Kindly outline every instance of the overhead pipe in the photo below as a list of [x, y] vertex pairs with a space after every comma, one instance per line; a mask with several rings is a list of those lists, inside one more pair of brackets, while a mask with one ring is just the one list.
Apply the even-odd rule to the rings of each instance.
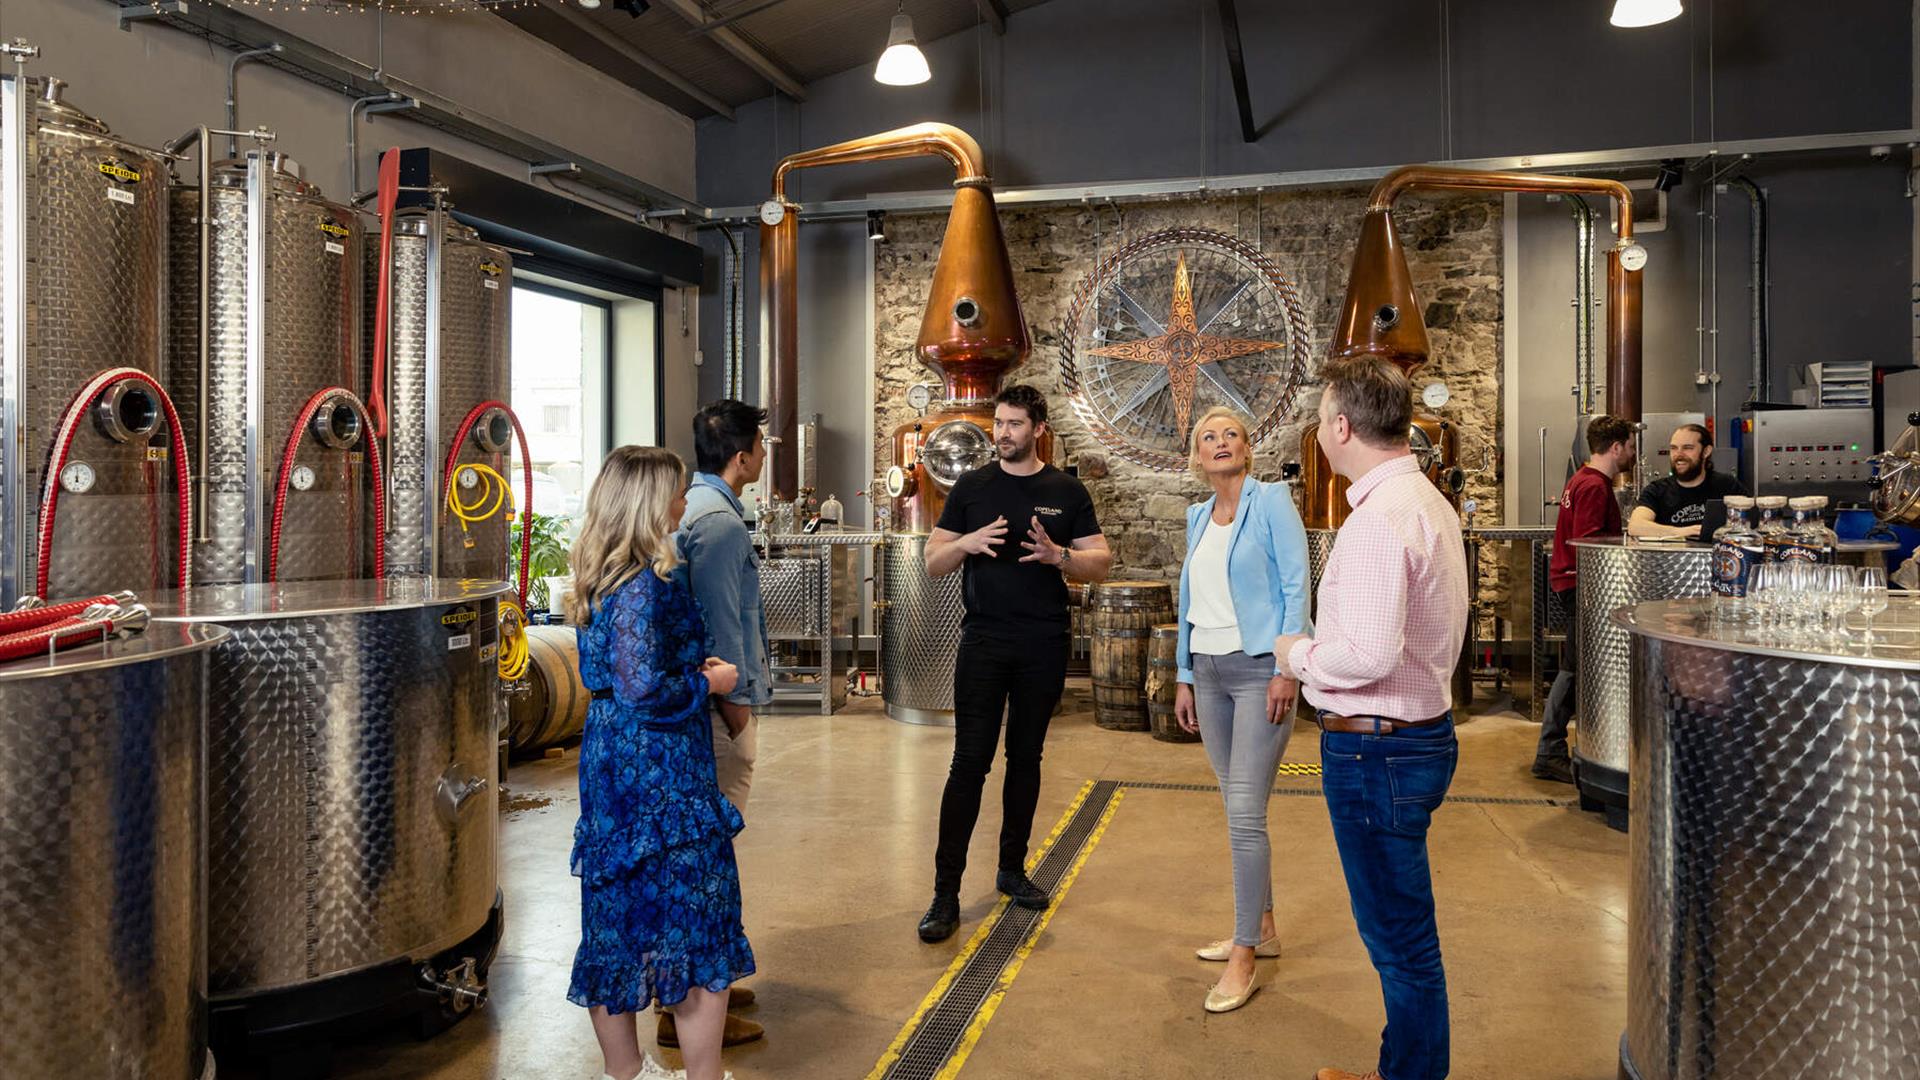
[[357, 206], [377, 194], [374, 190], [361, 191], [360, 183], [360, 160], [358, 152], [357, 122], [363, 110], [371, 115], [377, 112], [405, 111], [419, 108], [419, 101], [392, 91], [356, 98], [350, 105], [347, 121], [347, 144], [350, 174], [349, 183], [349, 204]]
[[1003, 372], [1026, 357], [1031, 340], [1013, 288], [1011, 263], [1002, 236], [980, 146], [970, 135], [949, 125], [928, 122], [791, 155], [778, 163], [772, 175], [771, 196], [763, 208], [760, 241], [762, 348], [770, 372], [764, 389], [770, 412], [773, 495], [789, 499], [796, 495], [797, 463], [792, 453], [798, 430], [797, 230], [800, 206], [786, 197], [787, 176], [797, 169], [923, 156], [939, 156], [954, 166], [956, 193], [915, 351], [921, 359], [943, 373], [948, 404], [977, 403], [991, 397]]
[[[226, 87], [226, 125], [229, 130], [238, 128], [237, 107], [237, 71], [242, 64], [284, 51], [284, 46], [276, 42], [264, 47], [240, 51], [234, 55], [229, 64]], [[229, 134], [227, 154], [231, 157], [238, 157], [238, 136]]]

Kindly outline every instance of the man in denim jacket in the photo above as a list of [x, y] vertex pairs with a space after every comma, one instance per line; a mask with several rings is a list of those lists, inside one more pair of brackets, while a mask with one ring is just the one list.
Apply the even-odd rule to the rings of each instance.
[[[712, 699], [711, 725], [718, 786], [725, 797], [745, 815], [757, 749], [757, 719], [752, 711], [773, 701], [768, 638], [760, 588], [759, 559], [746, 526], [740, 492], [759, 478], [767, 453], [760, 427], [767, 420], [765, 411], [736, 400], [722, 400], [703, 407], [693, 418], [696, 472], [686, 495], [686, 507], [676, 536], [708, 634], [707, 653], [735, 665], [740, 675], [733, 693]], [[729, 1014], [724, 1043], [730, 1046], [760, 1038], [763, 1030], [756, 1024]], [[671, 1013], [662, 1012], [659, 1024], [662, 1045], [675, 1045]], [[730, 991], [730, 1007], [752, 1003], [752, 991], [736, 985]]]

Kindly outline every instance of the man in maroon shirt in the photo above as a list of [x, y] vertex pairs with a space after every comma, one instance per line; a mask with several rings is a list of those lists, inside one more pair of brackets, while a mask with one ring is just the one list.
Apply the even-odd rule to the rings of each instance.
[[[1585, 434], [1591, 457], [1568, 481], [1560, 501], [1549, 566], [1549, 583], [1566, 611], [1575, 613], [1576, 560], [1571, 541], [1594, 536], [1618, 535], [1623, 531], [1621, 509], [1613, 491], [1616, 477], [1632, 468], [1635, 459], [1632, 423], [1605, 414], [1591, 417]], [[1574, 779], [1566, 735], [1574, 712], [1574, 669], [1576, 616], [1570, 623], [1561, 665], [1546, 702], [1532, 773], [1535, 777], [1573, 784]]]

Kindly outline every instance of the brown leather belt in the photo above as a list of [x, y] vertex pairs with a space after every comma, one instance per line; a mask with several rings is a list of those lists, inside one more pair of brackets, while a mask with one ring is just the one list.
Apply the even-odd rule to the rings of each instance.
[[1400, 729], [1429, 726], [1447, 719], [1450, 714], [1445, 713], [1429, 719], [1418, 721], [1405, 721], [1375, 716], [1343, 716], [1322, 711], [1317, 714], [1317, 720], [1323, 731], [1362, 734], [1388, 734]]

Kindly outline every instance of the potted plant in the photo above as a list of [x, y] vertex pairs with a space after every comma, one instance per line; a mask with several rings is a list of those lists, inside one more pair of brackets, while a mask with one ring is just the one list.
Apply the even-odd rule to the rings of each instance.
[[[553, 579], [564, 579], [570, 574], [569, 555], [571, 540], [568, 533], [572, 524], [568, 518], [532, 513], [531, 518], [531, 554], [529, 562], [529, 607], [535, 610], [550, 610], [554, 599], [551, 586]], [[520, 561], [521, 531], [517, 526], [510, 529], [511, 540], [510, 563], [516, 573]]]

